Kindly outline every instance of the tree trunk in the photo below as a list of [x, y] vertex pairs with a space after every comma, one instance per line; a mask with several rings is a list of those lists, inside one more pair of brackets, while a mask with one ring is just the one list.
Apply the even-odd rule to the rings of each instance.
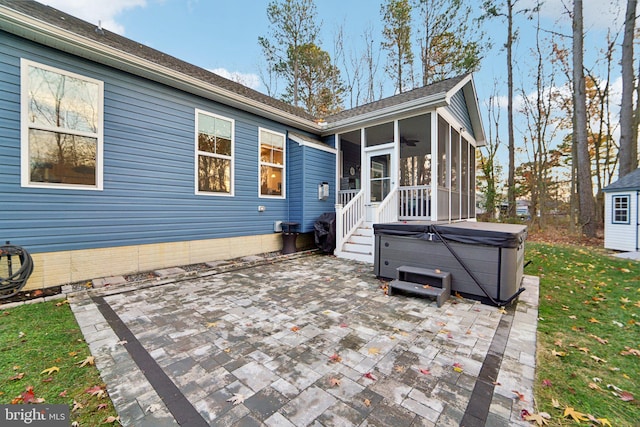
[[595, 211], [591, 176], [590, 159], [588, 148], [587, 131], [585, 81], [583, 66], [583, 0], [574, 0], [573, 23], [573, 81], [574, 101], [573, 136], [576, 146], [576, 157], [573, 161], [577, 161], [577, 181], [579, 197], [579, 225], [583, 234], [589, 237], [595, 237], [596, 233]]
[[508, 166], [507, 199], [508, 205], [507, 216], [510, 218], [515, 218], [516, 214], [515, 185], [515, 143], [513, 117], [513, 67], [512, 60], [513, 30], [513, 12], [514, 0], [508, 0], [507, 4], [508, 36], [506, 45], [507, 51], [508, 90]]
[[625, 18], [624, 36], [622, 47], [622, 94], [620, 118], [619, 166], [619, 178], [623, 177], [637, 168], [638, 161], [637, 156], [637, 148], [634, 147], [633, 99], [634, 83], [634, 74], [633, 43], [635, 27], [637, 0], [628, 0]]

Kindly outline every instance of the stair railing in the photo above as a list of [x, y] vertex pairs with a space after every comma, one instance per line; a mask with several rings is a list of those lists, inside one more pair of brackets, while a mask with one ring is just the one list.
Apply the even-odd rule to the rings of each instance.
[[384, 199], [377, 207], [374, 214], [374, 224], [381, 223], [396, 222], [398, 219], [398, 209], [399, 205], [398, 192], [398, 187], [394, 186], [387, 196]]
[[336, 254], [342, 251], [345, 243], [363, 221], [365, 216], [364, 195], [364, 191], [360, 190], [346, 205], [338, 204], [335, 205], [336, 213]]

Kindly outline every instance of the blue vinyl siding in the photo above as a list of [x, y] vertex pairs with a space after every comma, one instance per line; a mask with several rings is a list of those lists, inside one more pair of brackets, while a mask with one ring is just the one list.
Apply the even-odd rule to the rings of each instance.
[[[273, 221], [290, 219], [289, 212], [295, 211], [306, 229], [318, 210], [309, 199], [309, 211], [294, 194], [317, 200], [317, 184], [321, 181], [332, 183], [335, 165], [332, 153], [307, 153], [306, 146], [300, 163], [295, 157], [295, 144], [290, 144], [286, 200], [258, 198], [258, 126], [285, 134], [290, 129], [281, 124], [149, 81], [40, 46], [0, 31], [0, 238], [29, 248], [33, 253], [266, 234], [273, 232]], [[20, 187], [20, 57], [104, 81], [104, 191], [29, 188]], [[195, 195], [195, 108], [235, 120], [234, 197]], [[326, 201], [321, 212], [333, 209], [332, 202]], [[265, 212], [258, 212], [258, 205], [266, 206]], [[292, 174], [300, 174], [298, 180]]]
[[[288, 164], [289, 172], [290, 205], [289, 220], [300, 223], [300, 232], [313, 232], [316, 220], [322, 213], [334, 211], [335, 191], [335, 154], [317, 149], [309, 146], [303, 146], [288, 138], [289, 148]], [[318, 200], [318, 185], [323, 182], [329, 183], [330, 193], [326, 200]]]
[[475, 137], [477, 137], [473, 133], [473, 127], [471, 121], [464, 94], [462, 90], [457, 91], [451, 99], [451, 105], [447, 108], [454, 116], [466, 129], [469, 132]]

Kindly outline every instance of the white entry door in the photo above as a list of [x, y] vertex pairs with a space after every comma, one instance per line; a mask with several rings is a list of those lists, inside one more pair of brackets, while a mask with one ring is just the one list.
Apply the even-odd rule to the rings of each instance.
[[385, 149], [373, 150], [366, 152], [367, 170], [367, 188], [365, 190], [366, 198], [365, 203], [367, 207], [367, 221], [372, 221], [373, 217], [373, 213], [377, 207], [389, 193], [395, 184], [395, 180], [393, 176], [394, 164], [394, 148], [387, 148]]

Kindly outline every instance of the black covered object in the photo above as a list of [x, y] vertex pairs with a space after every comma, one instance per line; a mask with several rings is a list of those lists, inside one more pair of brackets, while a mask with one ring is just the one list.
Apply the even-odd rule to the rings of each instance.
[[375, 243], [374, 268], [376, 276], [391, 279], [396, 278], [398, 268], [404, 266], [433, 269], [437, 269], [451, 273], [451, 290], [483, 301], [488, 298], [493, 304], [511, 302], [522, 290], [521, 285], [523, 274], [525, 241], [527, 234], [526, 226], [518, 224], [503, 224], [466, 221], [454, 223], [423, 221], [413, 221], [382, 224], [374, 224]]
[[448, 241], [469, 244], [476, 244], [504, 248], [518, 248], [527, 238], [527, 229], [524, 225], [480, 222], [460, 222], [456, 223], [421, 221], [413, 221], [411, 222], [402, 222], [378, 224], [373, 225], [375, 234], [402, 236], [431, 241], [438, 240], [436, 232]]
[[335, 212], [327, 212], [320, 215], [314, 224], [315, 233], [314, 234], [316, 246], [324, 253], [333, 253], [336, 246], [336, 216]]

